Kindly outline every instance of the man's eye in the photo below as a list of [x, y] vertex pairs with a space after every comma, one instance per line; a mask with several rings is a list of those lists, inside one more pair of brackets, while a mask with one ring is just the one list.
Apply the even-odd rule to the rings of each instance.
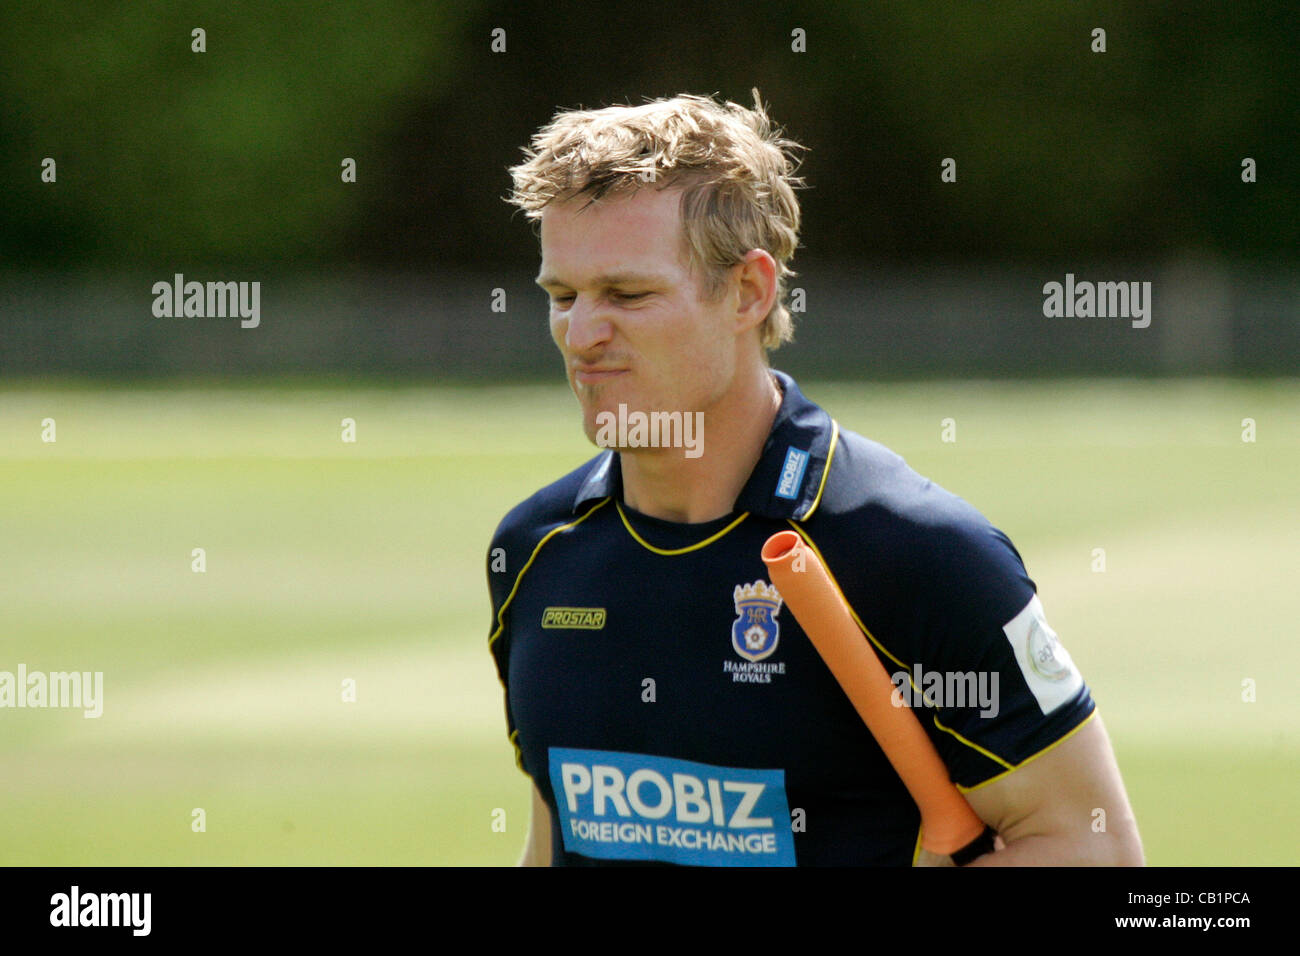
[[[610, 295], [615, 299], [623, 302], [640, 300], [651, 294], [647, 292], [635, 293], [614, 292]], [[571, 294], [554, 296], [551, 299], [552, 304], [561, 307], [566, 307], [570, 305], [577, 296]]]

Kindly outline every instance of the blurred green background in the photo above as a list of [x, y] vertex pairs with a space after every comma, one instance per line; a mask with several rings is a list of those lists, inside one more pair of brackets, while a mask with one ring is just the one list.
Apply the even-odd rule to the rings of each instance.
[[[1297, 864], [1300, 844], [1300, 697], [1288, 683], [1297, 668], [1300, 423], [1300, 322], [1297, 8], [1287, 3], [790, 3], [762, 0], [627, 5], [372, 0], [331, 4], [225, 2], [4, 4], [0, 17], [0, 670], [103, 670], [105, 716], [88, 721], [78, 711], [0, 709], [0, 864], [499, 864], [518, 858], [529, 792], [505, 739], [501, 692], [489, 654], [484, 555], [494, 525], [513, 504], [590, 456], [547, 333], [533, 230], [501, 200], [522, 144], [556, 109], [713, 91], [748, 105], [752, 85], [806, 154], [796, 342], [774, 358], [842, 423], [903, 453], [915, 469], [971, 501], [1011, 537], [1102, 708], [1152, 864]], [[1042, 286], [1070, 272], [1082, 279], [1153, 282], [1153, 325], [1134, 330], [1125, 319], [1044, 319]], [[178, 273], [200, 281], [260, 281], [262, 323], [153, 317], [151, 286]], [[939, 181], [943, 158], [957, 159], [957, 183]], [[946, 417], [958, 419], [958, 442], [939, 441]], [[356, 419], [357, 443], [340, 441], [341, 419]], [[1093, 28], [1107, 30], [1107, 52], [1091, 52]], [[190, 831], [194, 807], [207, 811], [206, 833]], [[356, 680], [357, 703], [340, 702], [343, 680]], [[356, 159], [357, 182], [341, 181], [342, 159]], [[56, 419], [58, 442], [41, 441], [43, 419]], [[1241, 181], [1242, 158], [1257, 162], [1257, 182]], [[1242, 442], [1242, 419], [1257, 422], [1258, 441]], [[207, 52], [191, 52], [191, 30], [202, 27]], [[190, 571], [196, 547], [206, 549], [207, 572]], [[41, 181], [44, 158], [57, 160], [57, 181]], [[1093, 572], [1093, 548], [1106, 549], [1107, 571]], [[1256, 681], [1257, 701], [1242, 702], [1242, 680]]]
[[[72, 387], [0, 391], [0, 605], [6, 609], [0, 656], [5, 668], [104, 670], [104, 716], [86, 720], [79, 711], [0, 710], [0, 861], [11, 864], [474, 864], [514, 862], [526, 828], [528, 789], [505, 738], [500, 686], [486, 649], [483, 551], [502, 510], [589, 456], [570, 395], [557, 386], [504, 388], [117, 390]], [[1065, 381], [1049, 384], [815, 385], [807, 390], [842, 422], [896, 448], [915, 468], [976, 504], [1017, 543], [1053, 622], [1100, 702], [1152, 864], [1293, 864], [1300, 834], [1294, 809], [1300, 802], [1300, 700], [1290, 682], [1299, 662], [1295, 549], [1300, 536], [1294, 477], [1300, 467], [1300, 386], [1235, 382], [1111, 383]], [[56, 418], [58, 442], [43, 445], [36, 436], [43, 417]], [[941, 443], [940, 421], [955, 415], [959, 440]], [[1257, 419], [1259, 442], [1241, 442], [1241, 418]], [[342, 418], [356, 419], [357, 443], [339, 441]], [[190, 832], [192, 808], [206, 809], [207, 833]], [[191, 572], [192, 548], [206, 548], [207, 572]], [[356, 680], [357, 703], [341, 703], [342, 680]], [[1244, 678], [1256, 681], [1256, 702], [1241, 701]], [[1094, 548], [1106, 549], [1106, 572], [1093, 572]], [[505, 809], [506, 832], [492, 831], [495, 809]]]
[[[0, 172], [8, 188], [0, 217], [0, 251], [28, 263], [301, 266], [312, 263], [483, 265], [486, 256], [532, 265], [533, 242], [498, 200], [510, 185], [504, 173], [532, 132], [558, 107], [597, 106], [683, 92], [718, 93], [749, 106], [751, 86], [759, 86], [777, 121], [808, 148], [805, 259], [880, 257], [910, 265], [917, 254], [1035, 259], [1160, 254], [1191, 246], [1289, 258], [1298, 244], [1296, 134], [1300, 67], [1293, 51], [1300, 15], [1294, 4], [1258, 1], [957, 3], [939, 0], [894, 4], [839, 0], [797, 5], [781, 0], [665, 0], [655, 5], [411, 0], [104, 2], [7, 3], [0, 12]], [[57, 188], [39, 181], [39, 162], [46, 155], [60, 161]], [[338, 179], [342, 156], [357, 159], [358, 181], [345, 190]], [[959, 189], [939, 181], [939, 161], [957, 158]], [[1247, 188], [1238, 175], [1245, 155], [1258, 160], [1259, 180]], [[194, 28], [207, 30], [206, 53], [190, 52]], [[1091, 52], [1095, 28], [1106, 30], [1106, 52]]]
[[[502, 201], [528, 138], [560, 108], [595, 107], [693, 91], [748, 104], [757, 85], [775, 122], [804, 146], [803, 235], [794, 263], [808, 318], [783, 363], [796, 376], [858, 379], [1080, 375], [1294, 375], [1300, 363], [1300, 123], [1300, 7], [1280, 2], [869, 3], [835, 0], [803, 5], [774, 0], [560, 5], [533, 0], [284, 2], [50, 3], [0, 7], [0, 375], [113, 378], [328, 376], [427, 381], [554, 380], [554, 358], [540, 315], [536, 238], [523, 216]], [[1071, 273], [1087, 281], [1152, 281], [1155, 310], [1150, 329], [1132, 329], [1121, 319], [1044, 319], [1042, 287]], [[155, 319], [151, 286], [179, 274], [196, 281], [260, 281], [263, 321], [255, 331], [223, 319]], [[956, 182], [941, 181], [943, 160], [956, 161]], [[57, 182], [42, 181], [44, 159], [56, 161]], [[192, 52], [194, 29], [205, 30], [205, 52]], [[345, 159], [356, 161], [355, 183], [342, 181]], [[1105, 30], [1105, 52], [1093, 52], [1095, 29]], [[1245, 159], [1255, 163], [1254, 182], [1242, 181]]]

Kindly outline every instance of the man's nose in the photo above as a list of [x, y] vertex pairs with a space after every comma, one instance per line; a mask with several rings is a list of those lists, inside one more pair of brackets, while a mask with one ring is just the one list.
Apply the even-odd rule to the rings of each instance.
[[565, 343], [570, 351], [580, 353], [605, 343], [612, 337], [613, 329], [606, 307], [598, 300], [578, 295], [567, 313], [567, 327], [565, 335]]

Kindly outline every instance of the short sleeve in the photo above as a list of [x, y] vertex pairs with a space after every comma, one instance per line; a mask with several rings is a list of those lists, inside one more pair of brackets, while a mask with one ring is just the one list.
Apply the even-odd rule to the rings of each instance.
[[914, 703], [919, 692], [939, 706], [926, 708], [924, 723], [956, 784], [969, 789], [1013, 768], [1067, 736], [1091, 715], [1095, 706], [1083, 677], [1049, 623], [1036, 589], [1010, 539], [971, 508], [927, 530], [921, 573], [914, 576], [916, 609], [912, 645], [917, 653], [908, 682]]
[[516, 762], [523, 770], [519, 748], [515, 742], [516, 727], [509, 701], [509, 650], [510, 646], [508, 600], [514, 581], [508, 573], [507, 550], [503, 542], [504, 537], [499, 530], [493, 539], [488, 552], [486, 566], [492, 615], [489, 632], [489, 647], [503, 691], [507, 735], [514, 749]]

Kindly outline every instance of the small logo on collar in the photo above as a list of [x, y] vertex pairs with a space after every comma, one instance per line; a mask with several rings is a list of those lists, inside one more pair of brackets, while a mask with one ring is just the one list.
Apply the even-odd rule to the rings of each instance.
[[797, 500], [801, 489], [809, 457], [809, 452], [790, 447], [787, 452], [778, 485], [775, 493], [777, 497], [789, 500]]

